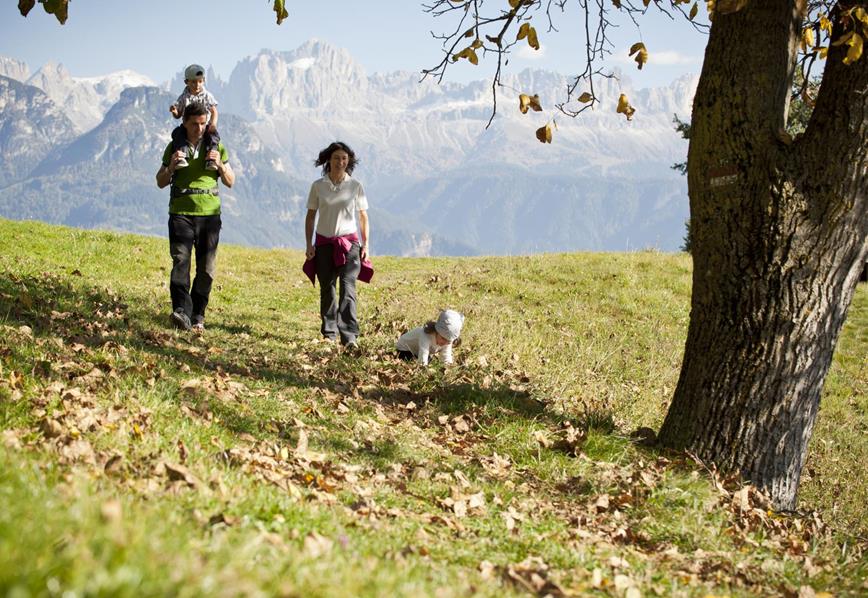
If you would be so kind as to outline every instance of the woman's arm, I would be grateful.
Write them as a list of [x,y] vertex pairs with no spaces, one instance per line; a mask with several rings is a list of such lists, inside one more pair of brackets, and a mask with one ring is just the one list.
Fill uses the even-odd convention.
[[315,254],[315,248],[312,241],[316,214],[316,210],[312,209],[308,209],[305,219],[305,230],[306,252],[305,250],[306,259],[312,259]]
[[367,212],[367,210],[359,210],[359,221],[361,232],[361,245],[360,260],[366,260],[369,253],[369,222]]

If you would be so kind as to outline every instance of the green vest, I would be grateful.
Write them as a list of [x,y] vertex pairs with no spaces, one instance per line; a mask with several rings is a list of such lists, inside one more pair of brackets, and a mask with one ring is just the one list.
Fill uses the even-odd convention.
[[[220,214],[221,202],[217,194],[219,175],[217,171],[212,171],[205,168],[205,157],[207,152],[201,147],[197,158],[187,157],[188,167],[175,170],[170,188],[169,214],[173,214],[203,216]],[[162,161],[164,166],[168,166],[171,161],[173,150],[172,143],[169,143],[164,152]],[[222,163],[228,162],[228,153],[221,142],[217,147]],[[202,190],[202,193],[191,192],[190,190]]]

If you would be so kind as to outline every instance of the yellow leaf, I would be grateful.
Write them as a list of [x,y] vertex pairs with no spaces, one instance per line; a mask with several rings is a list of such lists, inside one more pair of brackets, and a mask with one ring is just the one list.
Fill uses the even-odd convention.
[[593,100],[593,95],[588,92],[584,92],[578,97],[578,101],[583,103],[587,103]]
[[819,58],[822,59],[826,59],[828,52],[828,48],[824,46],[822,46],[817,48],[819,52]]
[[535,111],[542,111],[541,105],[539,101],[539,96],[537,95],[530,96],[526,94],[519,94],[520,106],[520,110],[522,114],[527,113],[528,109],[532,109]]
[[863,38],[858,34],[854,32],[847,43],[850,47],[845,58],[843,60],[844,64],[850,65],[861,57],[863,49]]
[[517,40],[521,40],[527,38],[529,44],[533,49],[538,50],[539,48],[539,44],[537,34],[535,28],[528,23],[525,23],[521,25],[517,34]]
[[473,37],[474,33],[474,29],[472,27],[465,32],[464,37],[467,38]]
[[719,12],[721,14],[731,14],[742,10],[747,4],[749,0],[716,0],[715,5],[715,12]]
[[631,56],[635,53],[636,54],[635,59],[638,65],[640,71],[648,59],[648,54],[645,45],[641,42],[637,42],[632,45],[629,51],[629,55]]
[[864,25],[868,25],[868,14],[862,6],[858,6],[851,11],[852,16],[863,23]]
[[650,2],[650,0],[643,0],[643,5],[647,8],[649,6]]
[[621,0],[612,0],[612,2],[613,6],[617,9],[620,9],[621,7]]
[[511,8],[515,9],[517,7],[521,4],[522,0],[509,0],[509,4]]
[[276,20],[278,26],[288,17],[288,13],[285,7],[285,0],[274,0],[273,9],[276,14]]
[[801,40],[801,48],[804,53],[808,48],[812,48],[814,45],[814,33],[812,27],[807,27],[803,29]]
[[832,24],[825,14],[821,14],[819,19],[820,29],[826,31],[829,36],[833,35],[832,34]]
[[478,57],[473,47],[467,47],[452,56],[452,61],[455,62],[461,58],[465,58],[474,65],[478,65]]
[[530,26],[528,34],[528,44],[535,50],[539,50],[540,46],[535,28],[531,27]]
[[625,114],[628,121],[632,119],[633,114],[635,113],[635,109],[629,104],[626,94],[620,94],[617,107],[616,112]]
[[483,46],[483,44],[480,39],[476,38],[470,47],[475,50]]
[[546,125],[536,130],[536,138],[542,143],[551,143],[552,139],[552,128],[550,124],[546,124]]
[[854,31],[850,31],[845,33],[837,40],[830,45],[835,46],[839,46],[844,44],[848,42],[850,38],[854,35]]
[[690,10],[688,18],[692,20],[697,16],[698,12],[698,3],[694,3]]

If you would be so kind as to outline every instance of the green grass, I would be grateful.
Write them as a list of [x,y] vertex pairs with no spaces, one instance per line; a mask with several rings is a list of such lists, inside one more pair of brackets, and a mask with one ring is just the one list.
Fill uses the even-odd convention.
[[[740,595],[796,594],[805,586],[843,596],[865,593],[868,484],[863,473],[868,457],[868,288],[859,287],[828,378],[801,492],[802,517],[781,518],[730,485],[723,492],[707,472],[679,455],[661,455],[629,440],[632,429],[660,425],[677,379],[688,318],[691,266],[689,256],[654,253],[572,254],[500,258],[376,259],[377,276],[360,290],[363,355],[352,359],[318,338],[317,292],[300,273],[302,253],[222,246],[205,335],[197,337],[168,328],[168,251],[164,240],[0,220],[0,595],[74,595],[498,596],[562,590],[569,595],[623,595],[631,585],[646,595]],[[468,315],[456,367],[420,369],[391,358],[395,337],[449,305]],[[561,443],[568,425],[585,433],[577,452]]]

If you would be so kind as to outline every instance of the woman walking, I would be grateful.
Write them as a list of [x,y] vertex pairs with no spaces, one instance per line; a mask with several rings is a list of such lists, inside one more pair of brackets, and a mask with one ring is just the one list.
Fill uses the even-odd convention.
[[[362,184],[350,176],[357,162],[355,154],[347,144],[336,141],[320,152],[314,165],[322,167],[322,177],[312,184],[308,200],[305,224],[306,258],[305,269],[310,275],[315,270],[320,286],[321,334],[330,341],[338,338],[347,350],[356,350],[358,333],[356,280],[369,281],[373,272],[368,259],[368,203]],[[340,282],[339,292],[336,297],[336,285],[339,278]],[[358,212],[358,227],[355,219]]]

